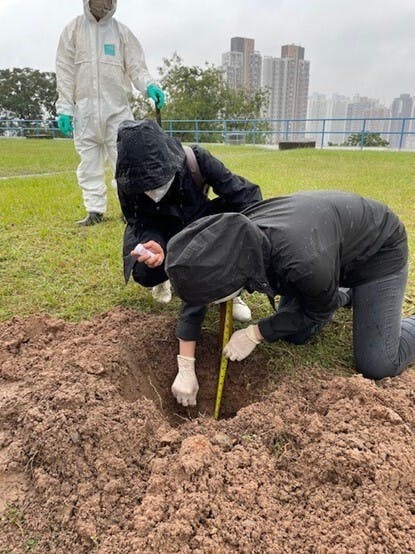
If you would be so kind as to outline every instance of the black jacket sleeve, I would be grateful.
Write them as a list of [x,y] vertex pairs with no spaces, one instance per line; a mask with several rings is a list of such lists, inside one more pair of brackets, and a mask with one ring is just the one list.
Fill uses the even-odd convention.
[[226,205],[227,211],[232,211],[239,212],[252,204],[262,200],[262,194],[259,186],[251,182],[247,179],[233,173],[225,167],[223,163],[207,151],[199,146],[193,147],[202,175],[208,184],[212,187],[213,191]]

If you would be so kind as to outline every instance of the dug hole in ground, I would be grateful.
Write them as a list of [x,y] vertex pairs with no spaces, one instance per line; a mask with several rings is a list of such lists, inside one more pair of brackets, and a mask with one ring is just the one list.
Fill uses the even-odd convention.
[[43,315],[25,319],[15,318],[0,325],[0,503],[0,553],[32,552],[61,554],[196,553],[334,553],[339,554],[362,553],[415,553],[415,372],[409,369],[401,377],[376,384],[355,374],[340,378],[318,368],[299,367],[294,374],[280,376],[270,387],[266,351],[259,349],[247,361],[229,364],[222,406],[222,419],[216,423],[212,418],[218,366],[218,337],[205,330],[198,351],[198,374],[201,387],[197,415],[179,407],[171,396],[170,387],[176,372],[177,343],[174,334],[175,320],[169,316],[145,315],[120,308],[101,315],[90,322],[68,323]]

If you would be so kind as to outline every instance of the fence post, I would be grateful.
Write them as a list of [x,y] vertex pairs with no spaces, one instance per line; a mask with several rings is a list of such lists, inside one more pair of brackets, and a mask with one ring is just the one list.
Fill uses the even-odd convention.
[[223,120],[223,128],[224,142],[226,145],[227,141],[227,119]]
[[364,140],[366,132],[366,119],[363,120],[363,125],[361,133],[360,149],[363,150],[364,144]]
[[196,118],[195,123],[195,135],[196,143],[199,143],[199,122]]
[[403,118],[402,123],[402,125],[400,135],[399,150],[403,149],[402,148],[404,135],[406,122],[406,118]]
[[323,119],[322,131],[321,134],[322,134],[321,141],[321,149],[325,148],[324,147],[325,129],[326,123],[326,119]]

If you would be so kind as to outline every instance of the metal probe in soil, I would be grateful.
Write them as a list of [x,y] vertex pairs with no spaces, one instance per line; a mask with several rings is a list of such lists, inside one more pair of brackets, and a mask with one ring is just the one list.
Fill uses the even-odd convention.
[[221,355],[219,373],[217,391],[213,418],[217,420],[219,416],[222,396],[228,363],[228,359],[223,356],[223,347],[229,342],[232,332],[232,315],[233,301],[232,299],[220,304],[221,324],[220,326],[221,330],[220,335],[222,339],[221,342]]

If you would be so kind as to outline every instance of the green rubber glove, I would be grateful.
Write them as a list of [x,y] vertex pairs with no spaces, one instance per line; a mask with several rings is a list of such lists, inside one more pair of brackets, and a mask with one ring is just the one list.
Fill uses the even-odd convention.
[[157,85],[151,84],[147,86],[147,95],[154,101],[156,108],[160,109],[164,106],[165,102],[165,97],[164,93]]
[[69,136],[71,135],[73,131],[72,120],[72,116],[67,115],[63,114],[59,114],[58,116],[58,120],[57,121],[59,130],[64,134],[64,135]]

